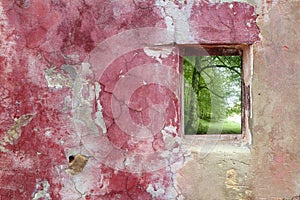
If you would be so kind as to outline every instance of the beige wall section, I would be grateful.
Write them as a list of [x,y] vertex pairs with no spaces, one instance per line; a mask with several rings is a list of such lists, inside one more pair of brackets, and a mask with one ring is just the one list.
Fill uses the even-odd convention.
[[262,42],[256,45],[254,55],[253,104],[253,139],[252,162],[251,166],[254,178],[253,180],[254,192],[257,197],[277,197],[289,199],[293,196],[300,195],[300,135],[299,131],[300,123],[300,61],[299,57],[300,47],[300,1],[294,1],[283,1],[279,3],[271,9],[268,15],[269,19],[266,21],[261,17],[258,22],[262,36]]
[[177,176],[178,186],[187,200],[242,200],[246,199],[269,200],[291,200],[300,199],[300,153],[300,61],[299,57],[300,47],[300,0],[290,0],[288,1],[262,1],[255,6],[262,9],[256,12],[260,14],[257,22],[261,32],[261,42],[254,45],[254,55],[253,98],[253,122],[252,126],[253,142],[250,148],[237,146],[233,144],[223,145],[219,144],[206,155],[200,154],[201,149],[197,152],[197,147],[189,148],[187,160],[184,167],[178,171]]
[[212,151],[208,146],[209,153],[202,149],[201,153],[194,151],[190,154],[186,165],[179,171],[177,176],[180,189],[186,199],[191,200],[220,200],[226,199],[230,200],[241,199],[251,199],[252,192],[251,183],[250,165],[251,161],[250,150],[246,147],[239,147],[232,145],[225,145],[217,144]]

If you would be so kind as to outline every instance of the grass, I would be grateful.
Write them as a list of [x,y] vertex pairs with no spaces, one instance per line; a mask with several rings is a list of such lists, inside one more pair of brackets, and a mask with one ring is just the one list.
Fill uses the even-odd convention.
[[212,121],[211,122],[200,119],[200,124],[198,128],[198,133],[196,134],[241,134],[241,124],[227,119],[226,118],[223,122],[221,121],[216,122]]

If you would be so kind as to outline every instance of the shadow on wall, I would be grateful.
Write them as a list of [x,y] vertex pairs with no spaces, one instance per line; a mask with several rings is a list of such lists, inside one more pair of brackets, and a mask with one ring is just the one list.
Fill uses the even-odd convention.
[[292,197],[292,199],[290,200],[300,200],[300,195]]
[[281,199],[284,200],[300,200],[300,195],[296,196],[295,196],[290,199],[286,198]]

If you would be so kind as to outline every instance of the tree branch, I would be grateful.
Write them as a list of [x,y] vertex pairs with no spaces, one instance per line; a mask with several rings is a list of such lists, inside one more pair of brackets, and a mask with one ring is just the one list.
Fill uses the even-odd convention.
[[200,69],[201,70],[197,72],[202,73],[205,69],[212,68],[225,68],[229,69],[233,71],[239,75],[241,76],[241,73],[234,68],[239,68],[239,66],[234,66],[220,65],[210,65],[205,67],[204,67]]
[[224,96],[222,96],[216,93],[211,90],[206,86],[201,88],[202,89],[206,89],[213,94],[218,97],[222,99],[226,97]]

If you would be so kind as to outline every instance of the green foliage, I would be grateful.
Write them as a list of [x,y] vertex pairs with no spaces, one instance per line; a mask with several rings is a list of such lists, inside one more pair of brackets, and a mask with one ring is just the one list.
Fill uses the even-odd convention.
[[[241,115],[241,56],[193,56],[184,58],[184,111],[185,130],[186,134],[206,134],[208,127],[212,127],[214,122],[216,123],[225,119],[229,116],[236,114]],[[233,133],[238,131],[232,130]]]

